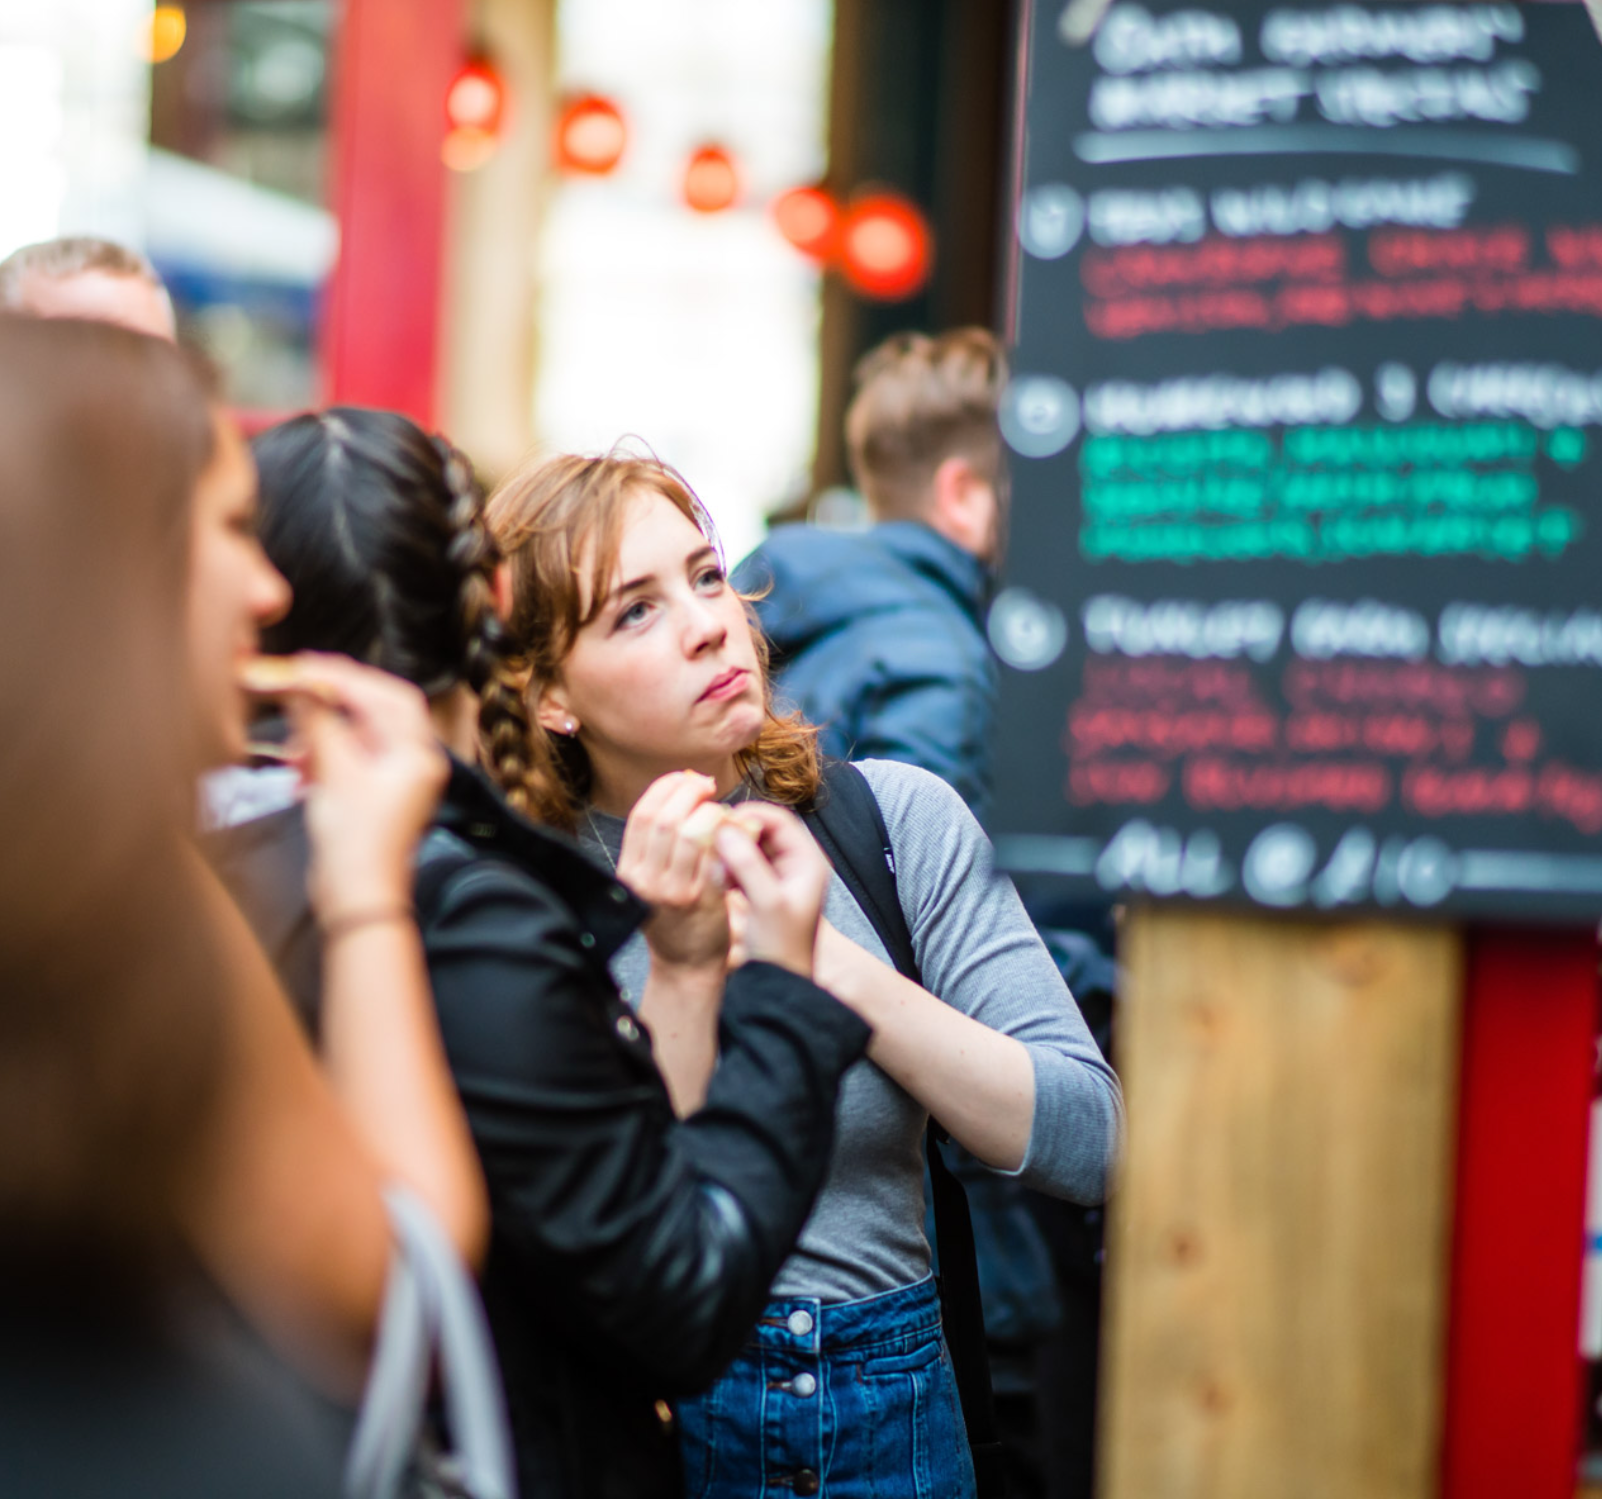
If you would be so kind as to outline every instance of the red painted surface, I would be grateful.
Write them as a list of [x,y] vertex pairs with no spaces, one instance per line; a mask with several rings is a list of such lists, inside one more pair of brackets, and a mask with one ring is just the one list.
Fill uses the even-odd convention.
[[447,126],[444,101],[464,62],[465,0],[345,0],[336,42],[332,205],[340,223],[341,250],[330,288],[323,335],[324,392],[330,401],[395,408],[430,426],[434,417],[446,206],[446,177],[440,151]]
[[1588,1123],[1596,1053],[1598,944],[1590,933],[1493,931],[1471,934],[1465,1005],[1441,1499],[1574,1499],[1581,1399],[1578,1335]]

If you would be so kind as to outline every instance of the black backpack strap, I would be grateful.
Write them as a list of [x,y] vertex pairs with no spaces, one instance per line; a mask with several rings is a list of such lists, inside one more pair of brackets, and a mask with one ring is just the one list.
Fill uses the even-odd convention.
[[801,815],[884,944],[897,971],[921,984],[911,933],[899,900],[893,852],[882,812],[868,782],[857,767],[846,761],[825,761],[822,784],[813,806]]
[[[964,1188],[946,1164],[938,1144],[947,1134],[931,1117],[926,1138],[940,1270],[939,1284],[944,1330],[952,1360],[975,1469],[979,1499],[1004,1499],[1006,1489],[1001,1446],[996,1426],[972,1222]],[[813,806],[801,814],[841,879],[880,937],[898,972],[922,985],[911,934],[899,897],[893,849],[878,801],[862,772],[847,762],[827,761],[823,768],[823,783]]]
[[977,1499],[1006,1499],[1006,1479],[1002,1448],[996,1422],[972,1220],[966,1193],[961,1181],[950,1171],[938,1146],[946,1133],[932,1118],[925,1138],[940,1268],[938,1279],[945,1336],[950,1350],[975,1470]]

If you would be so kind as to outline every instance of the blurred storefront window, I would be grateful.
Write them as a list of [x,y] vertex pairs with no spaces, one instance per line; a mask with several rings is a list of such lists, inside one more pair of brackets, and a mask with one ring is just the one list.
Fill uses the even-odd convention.
[[151,11],[149,0],[0,0],[0,257],[25,244],[71,232],[96,232],[136,245],[142,244],[149,70],[145,57]]
[[[708,505],[735,560],[761,537],[761,515],[806,488],[817,413],[820,283],[816,268],[780,236],[768,208],[776,195],[823,175],[833,6],[824,0],[564,0],[557,11],[557,84],[567,97],[597,96],[615,106],[628,130],[623,156],[607,176],[572,174],[558,181],[542,234],[535,425],[541,440],[555,447],[595,450],[633,433],[683,471]],[[733,192],[732,205],[706,211]]]
[[172,289],[183,335],[206,349],[222,367],[231,401],[267,414],[311,405],[318,397],[315,346],[319,304],[338,249],[336,223],[326,208],[330,48],[337,7],[333,0],[189,0],[182,46],[152,68],[145,247]]

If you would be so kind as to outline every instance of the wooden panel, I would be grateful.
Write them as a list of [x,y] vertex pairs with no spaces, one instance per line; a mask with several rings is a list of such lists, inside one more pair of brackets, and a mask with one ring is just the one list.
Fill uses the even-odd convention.
[[1477,931],[1471,937],[1465,1013],[1442,1499],[1566,1499],[1574,1487],[1583,1395],[1578,1336],[1588,1124],[1595,1069],[1598,998],[1596,937],[1590,931]]
[[1126,932],[1127,980],[1117,1036],[1130,1116],[1128,1155],[1112,1213],[1101,1492],[1106,1499],[1419,1499],[1435,1493],[1461,963],[1456,932],[1368,923],[1318,924],[1174,909],[1136,911]]

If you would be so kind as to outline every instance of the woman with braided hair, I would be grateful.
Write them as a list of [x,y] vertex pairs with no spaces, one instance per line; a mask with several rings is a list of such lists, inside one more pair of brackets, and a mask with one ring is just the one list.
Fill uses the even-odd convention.
[[482,518],[483,496],[464,457],[440,438],[430,437],[401,415],[365,409],[340,408],[294,418],[261,435],[254,443],[261,493],[260,535],[268,554],[294,570],[292,605],[283,619],[263,632],[264,651],[282,654],[304,648],[349,655],[416,684],[430,699],[443,741],[463,760],[475,761],[481,735],[499,772],[516,781],[527,754],[527,717],[520,693],[500,666],[503,634],[493,595],[497,550]]
[[[756,808],[740,825],[660,838],[655,858],[674,867],[705,863],[712,838],[749,906],[746,965],[721,994],[722,1064],[699,1109],[679,1118],[653,1051],[649,1016],[675,1013],[674,995],[703,982],[693,921],[670,912],[651,918],[653,954],[636,1011],[611,980],[606,963],[647,915],[630,891],[568,839],[524,820],[479,766],[486,759],[520,801],[531,737],[520,682],[508,670],[497,606],[503,575],[469,465],[453,448],[396,414],[342,407],[293,419],[256,439],[262,545],[294,591],[289,611],[264,634],[267,651],[340,651],[421,686],[454,766],[438,813],[420,848],[414,894],[442,1035],[490,1188],[491,1228],[483,1291],[507,1389],[523,1492],[547,1499],[670,1499],[681,1491],[678,1433],[669,1400],[707,1388],[741,1347],[808,1213],[830,1151],[838,1079],[867,1046],[868,1027],[810,980],[827,866],[796,819],[780,808]],[[315,1032],[319,1001],[305,957],[294,806],[234,826],[226,873]],[[700,800],[695,777],[676,777],[661,795]]]

